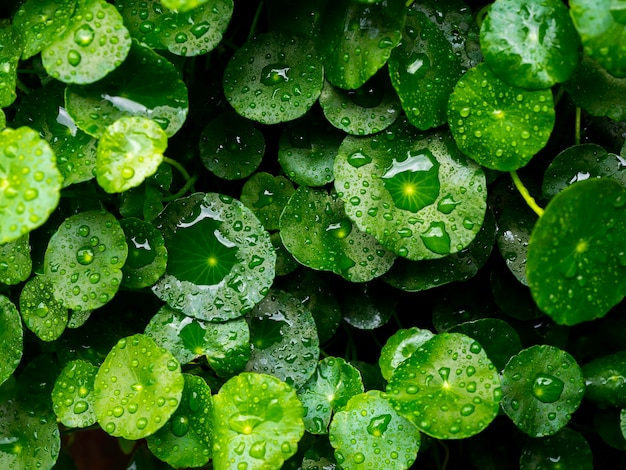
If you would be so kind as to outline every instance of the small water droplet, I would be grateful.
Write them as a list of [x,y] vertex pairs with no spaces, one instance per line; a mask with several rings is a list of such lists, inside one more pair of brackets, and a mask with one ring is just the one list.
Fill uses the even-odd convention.
[[147,427],[148,421],[146,418],[142,417],[143,418],[139,418],[136,423],[137,428],[141,430],[145,429]]
[[70,65],[74,66],[75,67],[79,65],[82,59],[82,58],[79,52],[74,50],[70,50],[67,55],[67,59]]
[[81,414],[88,410],[89,406],[87,402],[82,400],[77,402],[76,402],[73,408],[73,412],[76,414]]
[[475,406],[471,404],[466,404],[461,408],[460,413],[463,416],[470,416],[475,410]]

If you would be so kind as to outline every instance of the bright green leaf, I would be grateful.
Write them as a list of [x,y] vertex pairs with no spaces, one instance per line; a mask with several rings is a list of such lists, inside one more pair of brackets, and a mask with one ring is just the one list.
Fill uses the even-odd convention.
[[26,234],[16,240],[0,245],[0,283],[10,285],[14,285],[26,280],[30,276],[32,269],[32,263],[29,240],[29,235]]
[[577,182],[562,191],[553,198],[533,229],[528,246],[527,276],[533,297],[539,308],[559,324],[572,325],[603,316],[626,295],[626,211],[626,190],[611,177]]
[[97,367],[83,360],[75,360],[67,363],[56,380],[52,393],[53,408],[57,417],[65,426],[83,428],[93,425],[96,421],[96,416],[94,408],[94,381],[98,371]]
[[65,329],[68,322],[68,308],[55,299],[54,293],[55,291],[53,283],[50,277],[46,275],[36,275],[28,280],[25,284],[21,292],[19,300],[20,311],[25,325],[39,338],[44,341],[52,341],[58,339]]
[[579,407],[584,394],[585,386],[581,368],[570,354],[553,346],[545,345],[536,345],[523,350],[509,361],[502,372],[502,408],[520,430],[533,437],[540,437],[554,434],[565,426],[570,421],[572,413]]
[[151,223],[135,218],[126,218],[119,221],[121,227],[124,232],[128,248],[128,256],[122,269],[123,275],[122,285],[137,289],[152,286],[165,273],[167,262],[167,253],[161,233]]
[[140,439],[152,434],[165,425],[180,404],[184,383],[179,362],[166,350],[157,346],[153,340],[144,335],[137,334],[119,340],[109,353],[100,367],[95,378],[94,389],[94,407],[98,422],[109,435],[132,440]]
[[0,107],[6,107],[12,104],[16,100],[17,69],[20,56],[22,53],[22,42],[21,37],[16,28],[10,26],[0,27],[0,43],[2,47],[0,50],[0,63],[3,65],[0,69]]
[[23,350],[23,333],[21,320],[19,311],[9,298],[0,294],[0,355],[3,359],[0,363],[0,384],[3,384],[13,373],[21,361]]
[[486,64],[482,63],[471,69],[461,77],[450,96],[448,104],[448,121],[455,140],[462,151],[481,165],[489,168],[504,171],[514,170],[526,165],[534,155],[545,146],[554,126],[555,114],[552,95],[549,90],[526,90],[508,85],[493,74]]
[[255,172],[244,184],[240,198],[242,203],[251,210],[259,219],[266,230],[277,230],[279,227],[279,219],[280,215],[294,191],[293,183],[283,176],[274,176],[265,172]]
[[[171,10],[175,10],[179,12],[186,12],[198,7],[208,2],[210,0],[162,0],[162,5],[166,8]],[[177,465],[180,466],[189,466],[187,465]]]
[[400,329],[391,335],[383,347],[382,347],[378,363],[383,377],[389,382],[394,372],[400,364],[410,357],[422,344],[434,336],[432,332],[428,330],[415,327],[407,329]]

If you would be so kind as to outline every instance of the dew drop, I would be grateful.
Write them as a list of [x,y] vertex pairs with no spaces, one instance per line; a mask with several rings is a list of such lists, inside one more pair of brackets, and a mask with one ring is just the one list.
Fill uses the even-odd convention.
[[357,151],[348,156],[347,160],[350,165],[356,168],[359,168],[371,162],[372,158],[365,154],[360,151]]
[[133,168],[126,166],[122,168],[121,174],[122,178],[127,179],[127,180],[133,178],[133,177],[135,174],[135,172]]
[[76,31],[74,35],[74,40],[76,44],[82,47],[89,46],[92,42],[95,35],[94,31],[88,24],[84,24],[79,28]]
[[142,417],[143,418],[139,418],[136,423],[137,428],[141,430],[145,429],[147,427],[148,421],[147,419]]
[[419,235],[426,247],[431,251],[438,254],[446,255],[450,253],[450,237],[445,228],[444,222],[438,221],[433,221],[430,225],[426,232]]
[[94,259],[95,254],[91,246],[84,246],[77,251],[76,256],[77,261],[82,265],[88,265],[92,263]]
[[79,65],[82,59],[82,58],[79,52],[74,50],[70,50],[67,55],[67,59],[70,65],[74,66],[75,67]]
[[364,454],[359,452],[358,452],[354,454],[353,458],[355,462],[355,463],[359,464],[364,462],[365,458]]
[[564,382],[558,378],[548,374],[540,373],[536,375],[532,385],[532,393],[535,398],[544,403],[553,403],[560,399],[562,393],[564,388]]
[[289,78],[290,67],[285,64],[281,63],[274,63],[267,65],[262,69],[260,82],[264,85],[269,86],[273,86],[288,82]]
[[73,412],[76,414],[81,414],[85,412],[89,407],[88,403],[85,401],[81,400],[81,401],[76,402],[73,408]]
[[471,404],[466,404],[461,408],[460,413],[461,415],[466,417],[471,415],[475,410],[475,406]]
[[189,429],[189,421],[187,417],[183,416],[179,416],[171,420],[170,426],[172,434],[178,437],[182,437],[186,435]]

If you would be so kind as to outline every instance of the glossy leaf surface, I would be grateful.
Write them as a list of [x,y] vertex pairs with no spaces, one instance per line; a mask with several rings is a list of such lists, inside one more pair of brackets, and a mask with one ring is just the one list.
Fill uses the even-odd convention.
[[94,381],[98,371],[97,367],[84,360],[75,360],[67,363],[56,380],[52,392],[52,402],[54,411],[57,417],[65,426],[83,428],[93,425],[97,421],[94,406]]
[[122,269],[123,275],[122,284],[127,287],[138,289],[151,286],[165,273],[167,262],[167,253],[161,233],[151,223],[135,218],[120,219],[120,226],[124,232],[128,248],[128,257]]
[[29,277],[32,270],[32,260],[30,251],[29,236],[28,234],[13,241],[0,245],[0,283],[10,285],[14,285],[26,280]]
[[383,377],[389,382],[394,372],[400,364],[410,357],[422,344],[433,337],[435,335],[429,330],[414,327],[406,329],[399,329],[390,337],[382,348],[378,363]]
[[626,227],[626,190],[611,177],[577,182],[554,197],[533,229],[529,243],[527,269],[528,283],[537,305],[559,324],[572,325],[604,316],[613,306],[620,302],[626,293],[626,255],[624,251]]
[[242,203],[247,207],[253,211],[266,230],[277,230],[279,227],[279,217],[294,191],[293,183],[283,176],[274,176],[266,172],[255,172],[244,184],[240,198]]
[[55,299],[54,292],[54,286],[49,276],[43,275],[38,275],[31,278],[25,283],[20,295],[19,302],[20,311],[25,325],[38,337],[44,341],[53,341],[59,338],[65,329],[68,322],[68,308]]
[[502,409],[521,430],[532,437],[540,437],[554,434],[565,426],[571,419],[571,415],[579,406],[583,397],[585,388],[582,371],[572,356],[568,353],[553,346],[545,345],[537,345],[523,350],[509,361],[502,372]]
[[223,321],[241,316],[248,312],[266,295],[273,280],[276,255],[268,234],[254,214],[239,201],[216,193],[197,193],[169,204],[156,221],[157,226],[163,234],[168,252],[168,264],[165,275],[152,287],[155,294],[174,308],[200,319],[212,321]]
[[4,383],[13,373],[21,361],[23,350],[23,334],[20,313],[16,307],[7,296],[0,296],[0,321],[3,327],[0,334],[1,341],[0,344],[0,353],[4,359],[0,364],[0,384]]
[[524,447],[520,459],[520,470],[538,470],[542,468],[554,469],[560,467],[570,467],[582,470],[591,470],[594,468],[593,463],[593,457],[589,445],[583,436],[579,433],[573,430],[565,428],[554,435],[539,439],[529,440]]

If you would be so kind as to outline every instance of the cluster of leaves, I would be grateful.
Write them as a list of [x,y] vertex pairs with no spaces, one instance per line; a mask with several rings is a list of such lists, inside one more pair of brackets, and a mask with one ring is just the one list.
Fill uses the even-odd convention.
[[621,1],[500,0],[469,5],[460,0],[339,0],[235,2],[231,0],[14,0],[5,5],[0,28],[0,460],[1,468],[76,468],[79,437],[89,432],[116,438],[128,468],[445,468],[452,457],[480,468],[590,468],[626,448],[626,411],[623,299],[626,294],[626,97],[626,8]]

